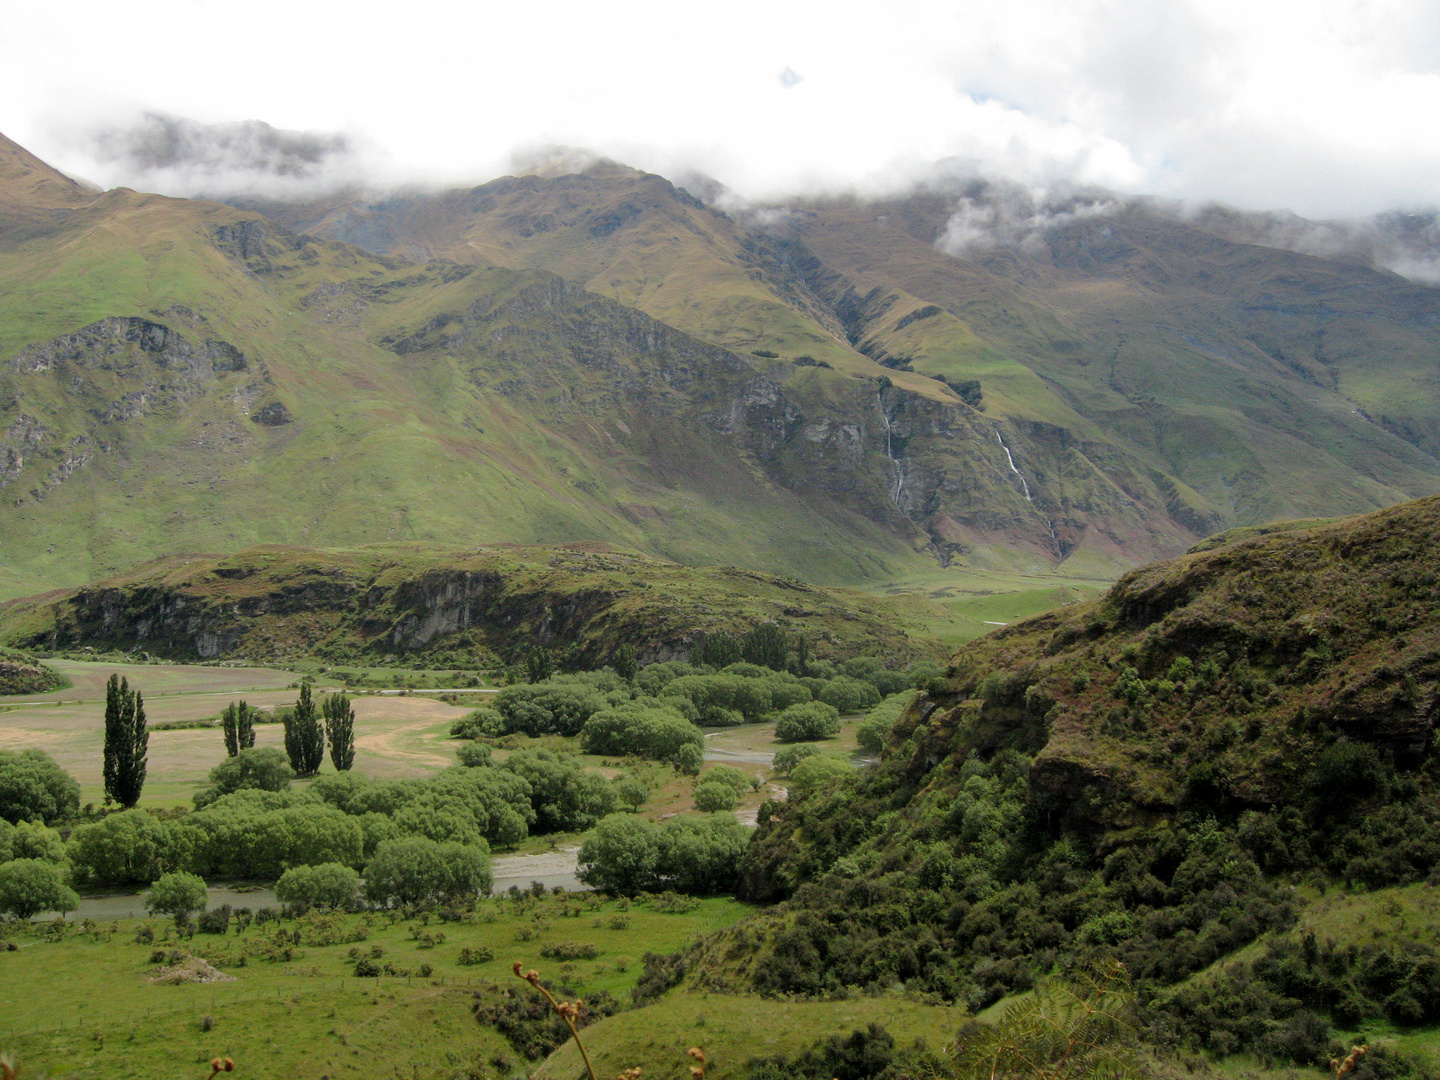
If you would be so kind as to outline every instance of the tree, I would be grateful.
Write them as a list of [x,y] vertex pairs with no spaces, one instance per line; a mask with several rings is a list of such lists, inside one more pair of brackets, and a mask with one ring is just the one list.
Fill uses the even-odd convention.
[[775,623],[767,622],[756,625],[744,638],[742,648],[743,659],[751,663],[777,671],[785,671],[788,646],[786,634]]
[[629,682],[633,680],[638,670],[638,661],[635,647],[627,642],[619,646],[611,657],[610,665],[619,677]]
[[801,634],[797,634],[795,640],[795,649],[794,674],[801,677],[808,677],[811,673],[811,655],[808,640]]
[[549,649],[542,646],[529,649],[525,661],[528,680],[531,684],[541,683],[550,678],[554,671],[553,656]]
[[822,701],[814,701],[806,703],[793,705],[784,710],[777,719],[775,733],[778,740],[785,742],[811,741],[832,737],[839,732],[840,724],[839,713],[835,707]]
[[285,871],[275,886],[276,897],[284,904],[332,908],[346,907],[359,896],[359,874],[352,868],[341,863],[332,862],[311,866],[296,866]]
[[48,755],[36,748],[17,752],[0,750],[0,818],[11,823],[37,820],[49,823],[78,813],[80,785]]
[[483,846],[472,846],[453,842],[441,843],[419,837],[410,837],[381,843],[365,869],[365,891],[368,899],[377,904],[413,905],[439,901],[461,901],[488,894],[492,881],[488,854]]
[[818,755],[805,758],[791,769],[787,789],[792,800],[800,800],[817,788],[836,777],[846,776],[854,773],[854,768],[846,762],[832,757]]
[[222,716],[222,725],[227,752],[229,756],[236,756],[241,750],[253,747],[255,740],[252,711],[244,700],[237,702],[230,702]]
[[351,770],[355,755],[353,728],[355,715],[348,698],[343,694],[332,694],[325,698],[322,708],[325,721],[325,731],[329,746],[331,762],[338,773]]
[[302,682],[297,703],[284,721],[284,737],[285,751],[297,776],[302,777],[314,776],[323,762],[325,750],[325,734],[317,715],[308,683]]
[[712,812],[733,811],[738,801],[735,789],[721,782],[708,781],[698,785],[694,792],[694,805],[697,810],[708,813]]
[[138,808],[111,815],[99,822],[77,828],[71,836],[70,855],[78,875],[90,881],[118,884],[141,884],[155,881],[166,868],[174,847],[171,825]]
[[259,749],[249,748],[243,749],[233,757],[227,758],[212,769],[209,775],[210,787],[195,794],[194,801],[197,809],[203,808],[222,796],[247,788],[276,792],[287,790],[295,773],[283,753],[276,747],[264,747]]
[[76,893],[65,884],[64,870],[54,863],[39,859],[15,859],[0,865],[0,913],[9,913],[26,920],[45,911],[68,912],[78,907],[79,899]]
[[107,684],[107,696],[105,717],[103,777],[107,803],[113,801],[127,809],[134,806],[139,799],[146,777],[148,742],[148,734],[142,696],[138,690],[130,690],[126,678],[112,674]]
[[208,902],[208,893],[205,881],[196,875],[183,872],[174,872],[164,875],[154,882],[145,899],[145,907],[152,913],[171,914],[177,922],[182,922],[194,913],[204,911]]

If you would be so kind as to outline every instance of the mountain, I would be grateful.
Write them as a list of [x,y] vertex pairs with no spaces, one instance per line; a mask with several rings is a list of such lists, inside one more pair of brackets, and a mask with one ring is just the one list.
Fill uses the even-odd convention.
[[938,181],[896,198],[822,200],[724,213],[659,177],[601,161],[584,171],[507,177],[473,189],[376,197],[341,196],[306,206],[256,205],[294,228],[391,253],[549,270],[719,345],[804,362],[807,355],[861,378],[886,374],[919,402],[943,401],[958,387],[1002,435],[1031,497],[989,523],[952,493],[966,483],[964,466],[939,447],[904,446],[899,506],[943,547],[947,531],[987,527],[1061,557],[1128,560],[1176,550],[1218,528],[1278,519],[1360,512],[1438,490],[1440,442],[1440,292],[1354,261],[1319,258],[1259,242],[1274,223],[1244,228],[1244,215],[1181,216],[1141,201],[1078,194],[1037,206],[1024,192],[976,180]]
[[1372,509],[1440,489],[1433,386],[1440,293],[1381,272],[1242,243],[1140,205],[1071,208],[1016,244],[974,254],[953,246],[966,208],[999,206],[999,190],[941,184],[886,203],[840,200],[725,214],[663,178],[610,163],[500,179],[473,189],[242,207],[126,191],[89,192],[8,142],[0,146],[0,499],[0,594],[88,581],[161,555],[272,543],[327,547],[402,540],[438,544],[597,541],[692,565],[726,563],[832,583],[883,582],[949,567],[1107,576],[1229,526]]

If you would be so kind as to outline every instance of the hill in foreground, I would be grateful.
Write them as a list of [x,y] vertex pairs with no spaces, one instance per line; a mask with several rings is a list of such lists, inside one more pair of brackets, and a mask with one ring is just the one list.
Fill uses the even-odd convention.
[[[1440,868],[1440,780],[1434,736],[1440,693],[1440,499],[1430,498],[1362,517],[1237,542],[1133,571],[1097,602],[1034,618],[970,643],[900,717],[879,766],[787,804],[768,806],[743,864],[744,895],[785,905],[694,950],[685,962],[697,985],[810,995],[906,987],[981,1008],[1074,960],[1106,954],[1124,960],[1140,991],[1148,1040],[1161,1047],[1185,1045],[1305,1064],[1327,1052],[1328,1031],[1440,1023],[1440,952],[1419,894]],[[1318,917],[1320,898],[1333,889],[1371,894],[1338,929]],[[1361,927],[1371,909],[1395,912],[1372,934]]]
[[230,556],[188,556],[161,560],[89,585],[0,604],[0,640],[33,649],[139,650],[174,659],[274,661],[314,656],[340,663],[403,655],[412,663],[469,669],[516,661],[533,647],[548,647],[568,666],[599,667],[628,645],[643,663],[681,658],[708,632],[744,633],[760,622],[774,622],[792,637],[803,637],[816,656],[846,657],[862,653],[909,659],[933,655],[935,644],[920,630],[911,638],[899,602],[732,567],[692,568],[592,543],[549,547],[506,545],[464,549],[391,544],[338,550],[273,547],[250,548]]

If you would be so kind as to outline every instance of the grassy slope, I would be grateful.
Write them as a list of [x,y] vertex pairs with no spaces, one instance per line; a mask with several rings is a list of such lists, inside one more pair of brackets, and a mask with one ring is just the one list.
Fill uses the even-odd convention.
[[[102,924],[88,939],[74,929],[60,942],[47,941],[34,932],[8,933],[21,947],[18,952],[0,952],[0,1042],[30,1076],[64,1069],[66,1075],[146,1078],[175,1075],[177,1069],[201,1068],[215,1055],[231,1056],[247,1076],[370,1076],[402,1068],[406,1075],[446,1075],[459,1066],[496,1055],[514,1059],[514,1052],[498,1033],[473,1021],[469,1008],[475,992],[489,996],[514,981],[509,968],[514,960],[558,974],[538,950],[553,942],[591,942],[601,949],[598,958],[569,965],[568,979],[585,995],[602,989],[626,999],[639,974],[639,957],[647,950],[669,951],[737,920],[750,909],[725,899],[708,900],[692,913],[668,914],[577,896],[522,905],[494,900],[481,905],[479,918],[422,929],[445,933],[445,944],[423,949],[403,921],[391,927],[384,917],[372,917],[372,931],[360,948],[382,947],[385,961],[414,972],[422,962],[433,966],[431,977],[356,979],[344,956],[352,945],[302,946],[288,964],[256,960],[228,970],[237,981],[201,985],[157,986],[146,982],[152,949],[183,947],[214,955],[260,937],[262,930],[253,926],[238,941],[233,926],[227,939],[198,934],[190,943],[166,942],[168,923],[155,920],[156,944],[134,944],[135,919]],[[456,963],[461,947],[488,947],[496,957],[483,965],[463,966]],[[532,941],[517,941],[517,930],[533,931],[538,914],[546,925]],[[214,1030],[201,1031],[200,1020],[209,1014]],[[619,916],[626,924],[618,930],[610,925]]]
[[[81,373],[79,390],[50,372],[5,371],[6,425],[28,415],[51,430],[12,483],[20,502],[5,516],[6,576],[14,593],[44,582],[78,582],[165,550],[230,549],[263,540],[341,543],[387,539],[556,541],[589,538],[623,543],[692,561],[767,565],[834,580],[858,580],[917,564],[906,539],[833,501],[806,499],[774,483],[738,440],[715,436],[710,418],[752,373],[739,361],[671,334],[657,347],[624,310],[595,305],[582,293],[556,292],[542,276],[387,265],[342,246],[293,242],[272,228],[244,259],[218,249],[214,230],[248,220],[229,208],[118,191],[53,215],[46,232],[6,244],[0,357],[112,315],[154,318],[198,343],[217,338],[238,347],[251,360],[247,371],[216,374],[186,400],[157,400],[140,421],[97,422],[92,414],[132,390],[136,370],[156,392],[169,376],[131,357],[131,373],[94,369]],[[481,321],[489,343],[449,337],[414,343],[427,325],[467,312]],[[250,423],[248,413],[271,400],[285,404],[297,421],[277,428]],[[602,370],[586,369],[576,333],[601,349]],[[403,356],[376,342],[411,340]],[[90,454],[71,475],[63,463]]]

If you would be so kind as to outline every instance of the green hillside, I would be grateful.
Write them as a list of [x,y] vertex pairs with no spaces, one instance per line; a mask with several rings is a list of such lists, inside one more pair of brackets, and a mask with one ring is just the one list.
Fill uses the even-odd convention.
[[931,992],[980,1009],[1075,961],[1110,955],[1126,963],[1140,993],[1147,1042],[1308,1065],[1348,1032],[1383,1034],[1390,1045],[1428,1046],[1424,1031],[1440,1021],[1439,961],[1424,890],[1440,868],[1436,722],[1440,688],[1439,497],[1368,515],[1240,541],[1134,571],[1099,600],[1023,621],[968,644],[896,722],[879,767],[766,811],[742,866],[742,896],[787,903],[691,952],[686,967],[705,986],[829,996],[853,987]]
[[590,543],[543,548],[509,544],[460,550],[398,543],[339,550],[265,546],[226,556],[171,557],[83,587],[0,604],[0,641],[41,649],[143,650],[167,658],[275,660],[316,657],[340,663],[400,655],[434,666],[473,668],[517,661],[536,646],[549,647],[567,666],[598,667],[628,644],[644,663],[684,658],[705,633],[743,634],[763,620],[806,639],[817,657],[875,654],[905,659],[934,656],[939,649],[909,604],[730,567],[692,568]]
[[[392,253],[549,270],[718,345],[799,363],[785,390],[808,401],[818,362],[857,378],[890,377],[910,408],[892,410],[892,499],[943,557],[982,558],[1014,545],[1073,570],[1112,571],[1189,545],[1182,537],[1285,518],[1360,513],[1440,489],[1439,293],[1384,272],[1261,246],[1138,203],[1046,209],[1053,224],[1020,243],[949,252],[944,239],[957,207],[994,208],[1024,197],[979,183],[940,185],[883,201],[821,200],[727,216],[659,177],[603,162],[577,173],[550,169],[465,190],[364,199],[342,196],[311,206],[257,206],[300,230]],[[992,492],[977,506],[972,491],[996,484],[996,468],[1017,496],[1006,505]],[[935,443],[921,436],[948,427]]]

